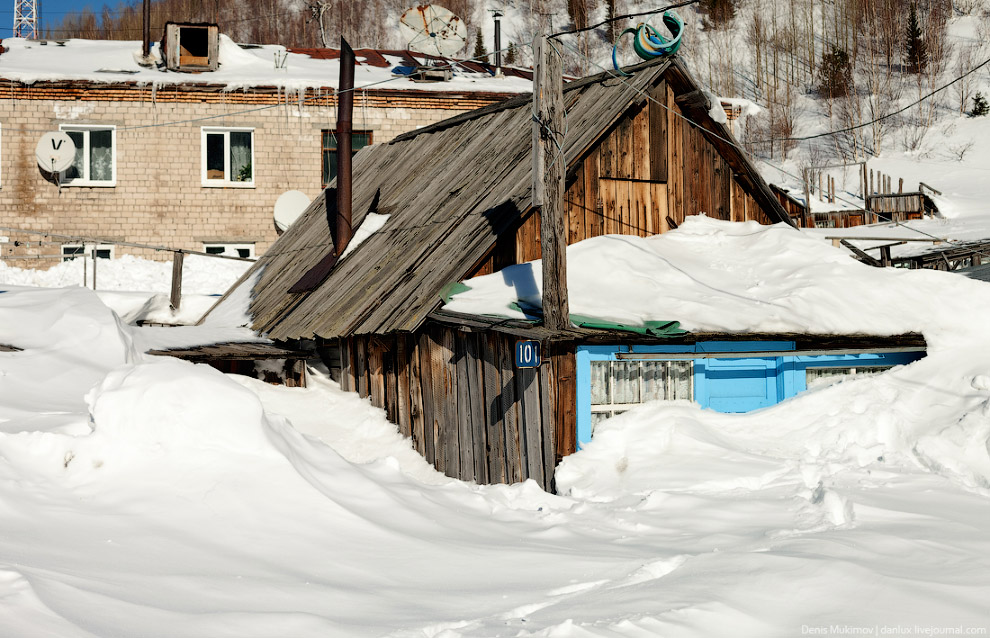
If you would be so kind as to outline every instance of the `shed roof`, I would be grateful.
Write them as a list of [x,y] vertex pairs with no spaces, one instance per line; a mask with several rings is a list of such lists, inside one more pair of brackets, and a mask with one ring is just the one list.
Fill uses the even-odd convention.
[[[380,192],[376,212],[391,215],[386,224],[334,267],[323,283],[310,293],[289,293],[291,287],[332,249],[324,198],[317,198],[304,214],[234,286],[250,280],[257,269],[264,269],[253,292],[250,308],[253,328],[277,340],[415,331],[441,303],[440,292],[447,283],[461,279],[483,259],[499,235],[509,230],[530,205],[531,171],[531,95],[526,95],[461,115],[399,137],[388,143],[365,147],[353,158],[353,221],[356,228]],[[647,89],[665,79],[681,94],[697,87],[677,58],[668,58],[628,68],[629,78],[606,72],[565,86],[567,130],[563,151],[568,168],[573,167],[630,108],[647,100]],[[787,215],[749,161],[731,141],[731,132],[703,112],[693,117],[704,130],[735,171],[738,180],[775,221],[787,221]]]

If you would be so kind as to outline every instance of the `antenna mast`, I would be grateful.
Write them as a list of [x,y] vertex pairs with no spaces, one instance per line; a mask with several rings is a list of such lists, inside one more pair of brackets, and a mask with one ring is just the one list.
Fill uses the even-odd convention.
[[14,14],[13,33],[14,37],[20,37],[33,39],[37,39],[38,5],[38,0],[14,0]]

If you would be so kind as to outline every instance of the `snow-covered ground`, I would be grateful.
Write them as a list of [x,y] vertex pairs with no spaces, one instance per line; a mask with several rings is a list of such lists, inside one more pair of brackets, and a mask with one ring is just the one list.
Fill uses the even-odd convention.
[[[768,263],[759,293],[768,301],[793,304],[830,277],[842,279],[844,290],[829,289],[829,295],[902,297],[914,306],[865,305],[894,326],[909,309],[932,344],[927,358],[892,372],[812,391],[772,408],[744,415],[717,414],[682,403],[647,405],[601,424],[592,443],[558,467],[559,496],[544,493],[533,484],[479,487],[440,476],[422,460],[378,410],[314,372],[309,389],[277,387],[184,362],[139,354],[155,337],[121,321],[92,290],[0,284],[0,343],[24,349],[0,354],[0,635],[7,637],[175,636],[612,637],[625,636],[985,635],[990,624],[990,343],[979,319],[990,309],[990,286],[949,273],[876,271],[849,262],[840,250],[803,238],[826,263],[818,269],[796,262],[802,251],[781,252],[780,236],[797,231],[694,221],[662,239],[684,247],[681,263],[689,274],[711,253],[690,250],[693,241],[719,242],[720,253]],[[741,274],[717,282],[725,292],[754,296],[739,283],[755,271],[740,264]],[[724,294],[710,296],[710,312],[731,311]]]

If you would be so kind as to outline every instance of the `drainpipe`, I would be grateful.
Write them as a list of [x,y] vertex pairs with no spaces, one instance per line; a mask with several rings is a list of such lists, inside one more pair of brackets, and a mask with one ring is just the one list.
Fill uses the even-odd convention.
[[337,146],[336,157],[337,161],[336,192],[338,210],[334,246],[337,256],[341,256],[352,236],[351,191],[352,177],[351,160],[352,138],[352,123],[355,58],[353,51],[345,39],[341,36],[340,75],[338,91]]
[[150,0],[144,0],[143,5],[143,42],[142,55],[145,60],[149,59],[150,53]]

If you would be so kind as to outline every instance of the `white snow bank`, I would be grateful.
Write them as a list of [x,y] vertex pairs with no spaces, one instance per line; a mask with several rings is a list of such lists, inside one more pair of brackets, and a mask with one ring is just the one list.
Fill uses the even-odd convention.
[[[956,287],[952,275],[931,274],[944,284],[934,301],[915,308],[927,333],[962,337],[933,342],[927,358],[886,374],[814,390],[769,409],[742,415],[719,414],[687,405],[646,405],[598,425],[592,444],[560,465],[556,480],[566,496],[545,495],[534,483],[481,487],[441,477],[427,465],[369,403],[317,376],[307,389],[276,387],[172,360],[131,359],[127,335],[148,331],[121,325],[91,290],[0,287],[0,338],[27,349],[0,355],[0,634],[11,638],[121,636],[389,636],[400,638],[711,636],[798,636],[835,627],[869,628],[873,635],[935,635],[940,628],[986,628],[990,579],[990,463],[990,339],[974,317],[985,313],[982,288]],[[720,286],[708,314],[730,314],[737,299],[768,289],[802,292],[794,277],[812,288],[824,275],[798,262],[777,228],[706,226],[688,224],[675,253],[722,264],[709,271],[687,271]],[[846,270],[845,258],[825,263],[852,291],[875,295],[871,269]],[[876,296],[916,298],[915,277],[885,279],[891,291]],[[645,251],[627,249],[611,266],[619,276]],[[637,276],[677,280],[661,267]],[[738,243],[749,241],[748,261],[736,262]]]
[[[990,287],[947,272],[874,268],[855,261],[848,253],[785,225],[762,226],[755,222],[735,223],[691,216],[678,230],[647,238],[619,235],[596,237],[567,247],[568,294],[571,314],[637,326],[649,321],[678,321],[690,331],[845,334],[860,333],[883,335],[922,331],[931,345],[942,340],[969,340],[978,323],[960,325],[954,318],[965,315],[980,316],[990,312]],[[454,295],[445,308],[453,311],[523,318],[525,313],[509,307],[513,302],[538,307],[541,302],[541,262],[537,260],[463,282],[471,289]]]
[[[967,362],[963,350],[936,352],[913,364],[882,375],[846,381],[801,396],[768,409],[737,415],[706,411],[691,403],[658,403],[614,417],[596,428],[595,436],[582,452],[564,459],[557,474],[558,487],[576,497],[602,499],[691,485],[743,490],[760,489],[785,477],[789,482],[799,477],[804,489],[812,490],[839,474],[931,471],[962,488],[990,497],[990,380],[982,363]],[[990,360],[990,345],[985,341],[967,352],[980,361]]]
[[94,430],[99,437],[113,440],[130,448],[153,448],[157,450],[221,450],[227,453],[263,454],[274,451],[265,434],[266,423],[261,403],[256,395],[232,383],[223,374],[208,366],[197,365],[171,358],[164,358],[154,362],[119,367],[110,372],[86,397]]
[[[172,262],[158,262],[127,255],[114,259],[97,261],[96,286],[101,299],[127,323],[142,321],[171,324],[194,324],[250,266],[249,262],[192,255],[185,255],[183,268],[182,297],[179,312],[171,308],[169,299],[172,277]],[[56,288],[74,286],[92,287],[93,269],[92,262],[85,263],[83,258],[58,263],[48,270],[23,269],[9,266],[0,260],[0,284]]]
[[372,406],[369,400],[360,398],[356,393],[341,391],[338,385],[310,369],[307,388],[291,388],[269,384],[249,377],[232,374],[231,378],[257,394],[263,400],[267,414],[283,416],[291,421],[293,428],[304,434],[317,438],[331,447],[344,458],[352,463],[365,464],[387,459],[395,462],[404,474],[425,484],[447,484],[455,481],[438,472],[413,448],[410,440],[400,435],[395,426],[387,420],[384,410]]
[[[0,431],[25,429],[77,432],[85,428],[85,421],[81,418],[84,394],[112,368],[137,359],[138,355],[129,333],[113,312],[100,302],[97,296],[85,289],[41,289],[0,285],[0,343],[20,348],[21,352],[0,353]],[[52,386],[60,388],[56,393],[48,391]]]

